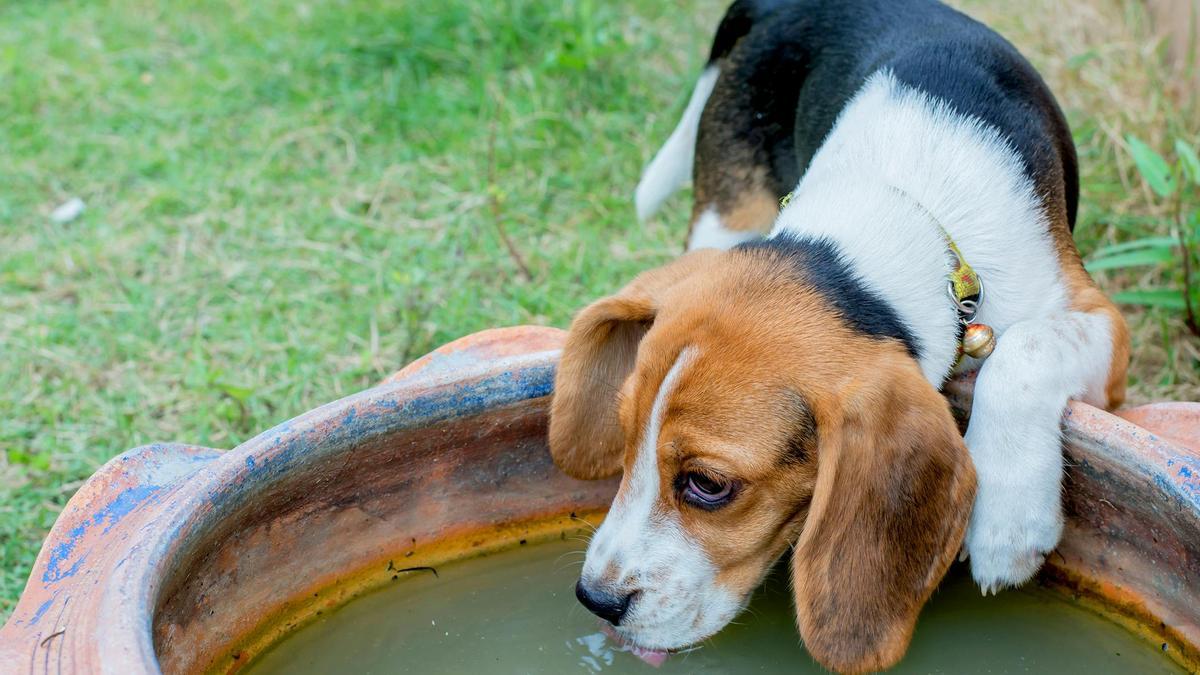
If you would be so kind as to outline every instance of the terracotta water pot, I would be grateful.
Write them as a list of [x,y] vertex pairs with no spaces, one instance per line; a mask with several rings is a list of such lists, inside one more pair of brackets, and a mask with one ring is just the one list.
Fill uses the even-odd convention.
[[[601,518],[618,482],[582,482],[559,473],[548,456],[545,438],[547,406],[563,333],[552,328],[520,327],[485,331],[447,345],[372,388],[302,414],[228,451],[178,444],[149,445],[131,450],[106,463],[71,499],[44,543],[20,602],[0,634],[0,673],[119,673],[236,671],[295,626],[362,593],[413,573],[415,568],[575,533]],[[1068,528],[1040,578],[1128,625],[1191,669],[1200,663],[1200,404],[1163,404],[1128,410],[1119,417],[1073,402],[1066,418]],[[970,383],[958,383],[948,391],[956,405],[965,406]]]

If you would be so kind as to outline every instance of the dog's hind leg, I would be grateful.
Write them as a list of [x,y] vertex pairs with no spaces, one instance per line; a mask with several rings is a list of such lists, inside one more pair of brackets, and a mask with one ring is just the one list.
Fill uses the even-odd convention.
[[780,199],[796,187],[804,164],[797,152],[797,116],[809,117],[807,110],[798,110],[801,93],[812,66],[813,49],[820,41],[807,3],[760,2],[744,4],[740,12],[729,11],[718,32],[713,51],[725,50],[718,61],[720,73],[699,120],[693,174],[695,195],[687,243],[688,250],[705,247],[728,248],[769,233],[780,211]]
[[[786,16],[795,3],[772,0],[739,0],[730,7],[717,30],[708,63],[675,130],[644,171],[635,195],[639,220],[647,218],[692,174],[696,194],[688,234],[688,248],[728,248],[768,232],[779,211],[779,199],[794,187],[799,177],[793,139],[797,102],[808,55],[802,44],[807,22]],[[794,30],[780,29],[783,21]]]
[[718,78],[719,66],[711,61],[698,79],[690,99],[680,120],[668,139],[644,170],[635,192],[635,204],[638,220],[644,221],[656,212],[665,200],[683,185],[689,176],[693,165],[697,135],[701,114]]

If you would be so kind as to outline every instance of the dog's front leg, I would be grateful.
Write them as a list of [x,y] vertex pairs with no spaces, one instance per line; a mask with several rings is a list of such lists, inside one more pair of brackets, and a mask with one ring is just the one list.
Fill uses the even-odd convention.
[[1001,335],[994,352],[982,366],[975,388],[971,417],[965,440],[977,470],[978,488],[965,544],[973,575],[985,593],[1025,582],[1039,569],[1045,557],[1058,543],[1063,527],[1061,502],[1062,458],[1060,424],[1068,398],[1076,397],[1105,406],[1105,385],[1112,357],[1112,326],[1106,313],[1070,312],[1063,316],[1016,323]]

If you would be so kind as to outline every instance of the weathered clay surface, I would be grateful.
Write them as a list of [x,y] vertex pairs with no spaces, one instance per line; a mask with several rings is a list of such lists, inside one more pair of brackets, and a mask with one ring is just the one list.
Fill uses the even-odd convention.
[[[449,344],[370,389],[292,419],[227,452],[179,444],[140,447],[110,461],[78,491],[47,538],[17,609],[0,633],[0,673],[121,673],[235,671],[292,627],[366,590],[452,559],[571,532],[603,514],[617,483],[574,481],[552,467],[544,442],[547,402],[563,332],[554,329],[525,327],[486,331]],[[1183,662],[1196,665],[1200,631],[1200,404],[1169,404],[1125,411],[1125,419],[1074,403],[1066,420],[1069,471],[1067,535],[1043,577],[1118,614]],[[950,392],[952,402],[969,407],[969,381]]]
[[1182,447],[1200,451],[1200,403],[1188,402],[1163,402],[1119,411],[1115,414],[1141,428],[1154,429],[1154,434],[1161,439]]
[[1184,446],[1189,438],[1194,440],[1200,413],[1200,403],[1145,406],[1121,414],[1156,426],[1155,432],[1084,404],[1072,402],[1066,423],[1067,475],[1064,491],[1067,526],[1064,538],[1042,575],[1046,580],[1066,585],[1094,605],[1102,605],[1141,624],[1138,629],[1194,669],[1200,669],[1200,541],[1200,443]]

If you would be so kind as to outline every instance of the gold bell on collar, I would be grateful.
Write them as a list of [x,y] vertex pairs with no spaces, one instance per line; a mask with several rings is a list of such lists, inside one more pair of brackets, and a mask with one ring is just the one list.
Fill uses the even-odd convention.
[[992,328],[986,324],[976,323],[971,323],[966,326],[962,339],[963,354],[981,360],[987,358],[993,351],[996,341]]
[[965,356],[980,360],[986,359],[993,351],[996,343],[994,331],[986,324],[973,322],[983,298],[983,286],[982,279],[966,261],[948,232],[938,224],[949,251],[951,267],[948,277],[948,293],[954,305],[960,324],[963,328],[956,364]]

